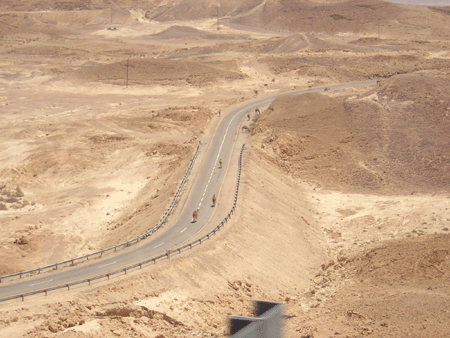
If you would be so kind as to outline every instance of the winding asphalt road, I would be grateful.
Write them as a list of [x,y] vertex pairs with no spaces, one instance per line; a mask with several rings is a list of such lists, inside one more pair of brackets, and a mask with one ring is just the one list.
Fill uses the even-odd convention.
[[[226,164],[224,160],[223,170],[218,168],[220,158],[227,160],[232,152],[241,121],[247,114],[257,108],[268,105],[277,97],[315,92],[324,92],[324,87],[278,94],[240,106],[223,117],[210,144],[206,155],[180,217],[173,226],[164,231],[161,235],[145,244],[129,251],[108,255],[108,257],[91,264],[82,264],[77,267],[68,268],[61,272],[45,273],[39,278],[2,282],[0,289],[0,299],[61,285],[88,278],[125,267],[165,252],[194,236],[209,220],[214,210],[211,206],[213,193],[217,196],[224,179],[226,171]],[[357,86],[368,86],[375,85],[376,81],[367,81],[329,86],[331,91],[339,89]],[[199,208],[198,221],[192,224],[192,211]]]

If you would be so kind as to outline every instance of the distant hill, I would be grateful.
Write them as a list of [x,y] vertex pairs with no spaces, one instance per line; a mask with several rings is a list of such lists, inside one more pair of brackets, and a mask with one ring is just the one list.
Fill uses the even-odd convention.
[[216,34],[203,31],[192,27],[186,26],[180,26],[176,25],[170,27],[167,29],[156,34],[154,34],[151,36],[161,39],[179,39],[191,37],[198,37],[203,39],[214,40],[229,39],[238,38],[242,39],[244,35],[222,34]]
[[262,0],[188,0],[168,0],[161,5],[148,10],[146,16],[148,19],[160,21],[193,20],[212,18],[217,18],[219,7],[219,16],[227,18],[233,17],[250,12],[265,2]]
[[60,0],[56,1],[52,0],[2,0],[0,3],[0,11],[46,11],[50,10],[65,11],[93,10],[115,8],[121,8],[130,10],[133,9],[150,9],[159,6],[162,1],[160,0],[111,0],[113,1],[105,0]]
[[277,0],[127,0],[60,0],[56,2],[48,0],[2,0],[0,4],[0,11],[67,11],[78,12],[82,10],[104,10],[102,17],[90,23],[106,22],[109,11],[113,10],[119,22],[125,22],[129,21],[125,12],[133,10],[144,11],[146,19],[157,21],[177,21],[215,19],[219,13],[222,24],[248,26],[259,29],[293,32],[320,32],[332,34],[345,33],[365,33],[373,35],[379,34],[385,38],[391,38],[399,35],[414,38],[431,38],[439,31],[439,38],[450,38],[450,32],[442,32],[442,28],[450,19],[450,7],[438,7],[406,6],[379,0],[291,0],[287,1]]
[[[213,18],[217,18],[217,9],[220,4],[220,16],[223,23],[242,25],[280,31],[301,32],[322,32],[334,34],[342,32],[363,33],[377,34],[379,31],[382,35],[411,34],[432,34],[433,29],[439,30],[450,18],[450,11],[440,8],[431,8],[419,6],[406,6],[378,0],[292,0],[288,1],[274,0],[252,0],[244,1],[228,0],[169,0],[163,4],[149,8],[145,15],[148,19],[159,21],[191,20]],[[425,22],[423,26],[417,23],[421,21]]]

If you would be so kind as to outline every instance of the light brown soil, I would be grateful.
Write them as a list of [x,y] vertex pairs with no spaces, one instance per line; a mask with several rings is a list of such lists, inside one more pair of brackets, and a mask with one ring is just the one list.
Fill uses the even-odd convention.
[[[377,1],[221,1],[221,27],[217,29],[217,4],[209,1],[115,1],[112,7],[104,1],[3,1],[0,7],[0,140],[0,271],[2,275],[48,264],[105,248],[141,234],[160,219],[169,205],[199,141],[206,147],[219,121],[216,112],[228,113],[231,105],[254,98],[257,89],[259,98],[294,89],[371,79],[380,80],[378,85],[279,98],[246,123],[251,132],[238,137],[247,138],[238,208],[224,230],[205,244],[157,265],[111,280],[88,286],[0,304],[0,336],[31,337],[224,337],[227,315],[249,315],[254,298],[286,303],[285,337],[446,337],[449,330],[449,197],[450,31],[448,25],[450,12],[445,8],[406,7]],[[224,185],[213,222],[229,209],[235,178],[230,172],[229,184]]]
[[253,135],[265,131],[261,147],[278,155],[279,163],[295,176],[311,182],[315,181],[326,188],[339,189],[356,192],[378,192],[392,194],[413,192],[442,193],[449,191],[450,145],[448,130],[450,126],[450,93],[449,89],[450,81],[435,74],[419,72],[413,75],[399,75],[381,82],[378,87],[359,95],[345,96],[335,96],[319,93],[285,97],[276,100],[261,116],[252,128]]

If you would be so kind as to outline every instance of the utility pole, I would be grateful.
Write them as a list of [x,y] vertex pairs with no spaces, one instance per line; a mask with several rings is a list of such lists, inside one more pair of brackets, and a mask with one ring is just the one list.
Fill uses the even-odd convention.
[[378,19],[378,39],[380,39],[380,19]]
[[128,71],[129,65],[129,61],[127,58],[126,71],[126,89],[128,86]]
[[217,30],[220,30],[220,3],[217,7]]

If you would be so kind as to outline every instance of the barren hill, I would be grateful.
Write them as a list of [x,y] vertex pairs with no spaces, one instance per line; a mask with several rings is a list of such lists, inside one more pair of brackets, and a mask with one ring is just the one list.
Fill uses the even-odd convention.
[[[234,71],[227,69],[223,69],[219,66],[212,66],[193,61],[185,61],[153,59],[132,59],[128,61],[128,72],[129,84],[169,84],[186,83],[199,86],[203,86],[220,79],[224,79],[231,81],[241,79],[245,76],[236,69]],[[125,70],[127,67],[127,62],[121,62],[112,64],[87,67],[77,71],[70,75],[81,80],[94,81],[124,85],[126,80]]]
[[164,1],[160,0],[115,0],[111,1],[103,0],[60,0],[56,1],[46,0],[31,0],[26,2],[10,0],[1,1],[0,7],[0,11],[69,11],[92,10],[97,10],[110,9],[111,7],[118,8],[122,7],[123,8],[133,9],[142,8],[151,8],[157,6]]
[[[267,29],[295,32],[311,32],[340,33],[347,32],[376,34],[381,31],[383,35],[396,36],[400,34],[407,34],[414,27],[414,36],[428,37],[438,32],[448,19],[449,13],[445,9],[407,6],[376,0],[311,1],[297,0],[288,2],[276,0],[230,1],[199,0],[193,1],[186,0],[182,1],[170,1],[163,5],[152,8],[146,12],[146,18],[161,21],[186,20],[192,20],[209,18],[213,19],[217,17],[217,9],[220,4],[220,14],[226,22]],[[418,20],[427,22],[427,26],[415,25]]]
[[[446,23],[450,14],[445,8],[434,8],[407,6],[376,0],[307,1],[303,0],[298,0],[286,2],[277,0],[228,1],[220,0],[184,0],[180,1],[170,0],[166,1],[156,0],[150,2],[144,1],[140,2],[124,0],[117,0],[112,3],[99,0],[73,2],[65,0],[56,2],[36,1],[29,3],[25,6],[22,2],[11,1],[1,2],[0,11],[6,12],[2,18],[2,22],[12,22],[15,18],[10,18],[8,12],[36,12],[43,11],[40,16],[51,22],[48,11],[65,12],[75,12],[74,16],[86,16],[85,11],[101,11],[96,13],[97,19],[90,18],[89,22],[106,23],[113,17],[116,22],[126,22],[130,20],[130,15],[126,13],[131,10],[143,11],[146,19],[164,22],[180,20],[190,20],[217,19],[218,7],[222,23],[243,25],[249,27],[256,27],[278,31],[326,33],[330,34],[343,33],[381,34],[388,37],[407,36],[411,39],[417,38],[426,39],[436,34],[448,36],[448,33],[439,29]],[[427,23],[426,26],[416,25],[418,21]],[[87,19],[77,18],[81,22]],[[15,16],[23,17],[20,13]]]
[[260,0],[251,0],[245,1],[233,0],[227,1],[229,0],[183,0],[179,1],[173,0],[169,0],[157,7],[153,8],[146,12],[146,18],[159,21],[192,20],[206,19],[213,18],[217,18],[218,10],[219,7],[219,15],[223,17],[230,17],[249,12],[260,5],[264,1]]
[[[450,117],[450,14],[449,9],[403,6],[377,0],[251,0],[162,0],[4,1],[0,3],[0,271],[1,275],[50,264],[96,251],[136,237],[155,225],[170,204],[196,146],[201,144],[199,157],[175,210],[164,226],[163,232],[176,220],[219,122],[234,106],[288,92],[311,89],[307,95],[281,97],[244,119],[235,137],[245,145],[238,205],[232,218],[218,234],[197,247],[147,268],[103,281],[0,305],[0,336],[50,338],[89,337],[134,337],[149,338],[226,336],[226,315],[249,315],[254,298],[285,303],[286,337],[448,337],[449,275]],[[222,220],[234,195],[234,179],[227,179],[219,193],[218,204],[204,232]],[[377,85],[336,89],[336,84],[369,80],[379,81]],[[224,160],[224,171],[236,164],[236,157]],[[221,27],[217,30],[218,4]]]
[[422,73],[414,75],[399,75],[382,82],[379,87],[360,96],[330,98],[322,93],[280,98],[274,101],[254,126],[254,132],[266,131],[267,135],[262,144],[267,149],[272,149],[292,174],[297,175],[303,179],[315,181],[329,188],[342,188],[353,191],[376,191],[385,193],[450,191],[450,139],[447,131],[450,127],[450,102],[449,81],[437,75]]
[[230,40],[239,38],[241,39],[245,38],[245,36],[234,34],[216,34],[209,32],[203,31],[192,27],[184,26],[171,26],[171,27],[161,32],[154,34],[153,37],[159,39],[185,39],[194,37],[199,38],[211,40]]

